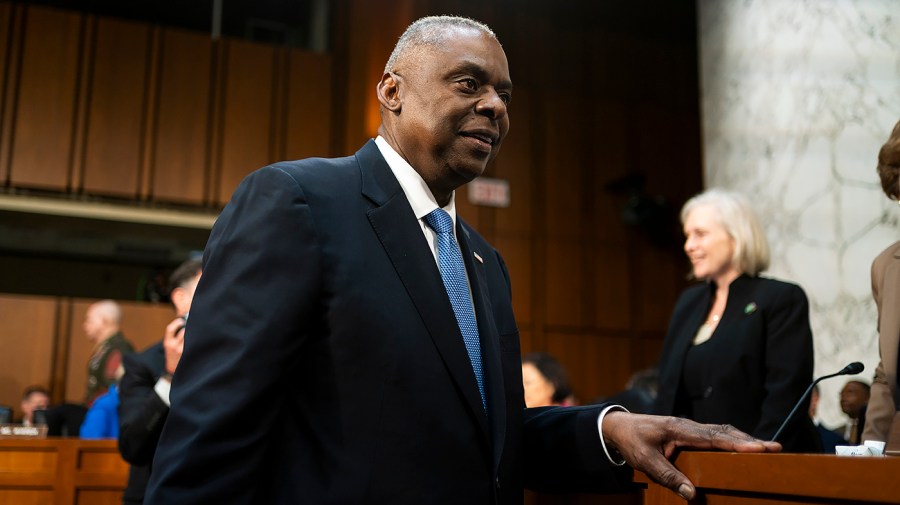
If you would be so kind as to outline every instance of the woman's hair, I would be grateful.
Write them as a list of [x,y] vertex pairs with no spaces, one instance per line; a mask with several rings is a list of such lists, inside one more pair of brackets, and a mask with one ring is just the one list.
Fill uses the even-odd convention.
[[755,276],[768,268],[770,260],[769,247],[766,237],[757,217],[746,199],[740,194],[717,188],[711,188],[693,197],[685,203],[681,211],[681,220],[683,225],[691,211],[700,207],[708,207],[713,209],[717,221],[733,239],[735,243],[733,260],[742,272]]
[[523,356],[522,364],[531,363],[555,389],[551,401],[556,404],[561,403],[567,398],[572,395],[572,392],[566,372],[563,366],[552,355],[542,352],[534,352]]
[[898,121],[886,143],[882,146],[879,152],[878,159],[877,171],[881,180],[882,188],[886,196],[893,200],[900,200],[900,187],[898,187],[898,179],[900,179],[900,121]]

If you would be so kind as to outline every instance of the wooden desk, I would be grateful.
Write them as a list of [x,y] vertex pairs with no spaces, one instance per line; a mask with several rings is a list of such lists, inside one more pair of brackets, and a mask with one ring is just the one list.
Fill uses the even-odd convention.
[[[676,466],[697,486],[698,496],[693,502],[706,505],[815,504],[900,504],[900,457],[841,457],[829,455],[769,454],[748,454],[697,452],[684,452],[676,458]],[[635,481],[649,484],[644,496],[644,505],[685,505],[685,501],[670,491],[649,481],[643,473],[636,472]]]
[[0,438],[0,505],[120,505],[128,474],[128,465],[119,454],[115,440],[82,440],[74,438],[20,439]]
[[[689,477],[698,489],[698,499],[693,502],[705,505],[820,504],[900,504],[900,457],[875,458],[782,454],[744,454],[701,452],[684,452],[675,460],[676,466]],[[127,479],[128,465],[121,459],[114,440],[88,440],[55,438],[39,439],[0,439],[0,505],[119,505]],[[637,471],[635,481],[646,484],[643,505],[684,505],[685,501],[670,491],[650,482],[644,475]],[[547,503],[633,503],[639,500],[639,494],[632,497],[571,496],[558,498]],[[536,496],[527,501],[542,503]]]

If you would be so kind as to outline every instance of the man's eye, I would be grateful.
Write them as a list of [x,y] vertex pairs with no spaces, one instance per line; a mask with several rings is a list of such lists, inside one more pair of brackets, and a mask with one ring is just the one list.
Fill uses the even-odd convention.
[[504,102],[505,105],[509,105],[511,101],[512,98],[510,94],[506,93],[500,93],[499,95],[500,99]]
[[472,90],[477,90],[478,88],[478,84],[476,80],[471,78],[465,78],[460,81],[467,89]]

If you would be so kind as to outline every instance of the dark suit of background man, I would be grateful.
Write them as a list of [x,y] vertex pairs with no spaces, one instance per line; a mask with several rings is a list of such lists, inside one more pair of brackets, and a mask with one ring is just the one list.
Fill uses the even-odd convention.
[[169,280],[170,298],[177,316],[166,328],[163,340],[138,354],[126,355],[124,359],[125,373],[119,387],[119,448],[124,459],[131,464],[128,483],[123,495],[123,505],[138,505],[143,503],[145,493],[156,448],[170,405],[170,381],[182,355],[184,319],[190,309],[194,292],[201,275],[201,260],[189,259],[174,270]]
[[[614,412],[601,419],[604,406],[524,409],[518,330],[512,314],[508,273],[499,254],[469,226],[457,219],[454,225],[479,334],[484,398],[437,264],[436,238],[424,217],[439,207],[455,217],[454,190],[480,175],[499,148],[509,126],[507,108],[512,91],[506,56],[488,27],[462,18],[436,17],[415,22],[400,39],[376,88],[383,118],[378,137],[350,157],[278,163],[255,172],[243,181],[212,230],[186,336],[184,357],[174,377],[171,410],[158,446],[146,502],[153,504],[323,504],[521,504],[524,485],[547,490],[612,490],[630,481],[630,469],[613,465],[604,450],[658,477],[672,467],[666,459],[676,443],[752,451],[777,450],[779,445],[760,442],[742,433],[693,423]],[[667,473],[666,484],[690,497],[695,490],[678,471]]]

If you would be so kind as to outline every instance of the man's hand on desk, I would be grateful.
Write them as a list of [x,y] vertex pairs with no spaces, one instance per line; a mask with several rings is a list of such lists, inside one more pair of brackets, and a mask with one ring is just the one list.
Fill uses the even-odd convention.
[[729,425],[715,425],[701,424],[685,419],[671,417],[644,415],[615,411],[608,414],[602,424],[604,440],[621,454],[631,467],[645,473],[652,480],[672,490],[687,500],[694,499],[695,487],[669,460],[677,448],[686,448],[743,452],[778,452],[782,449],[779,443],[759,440]]

